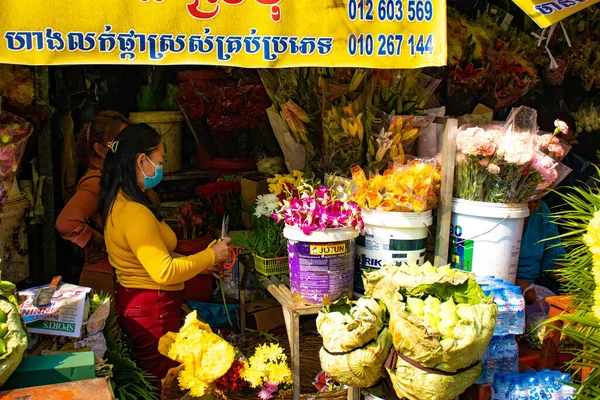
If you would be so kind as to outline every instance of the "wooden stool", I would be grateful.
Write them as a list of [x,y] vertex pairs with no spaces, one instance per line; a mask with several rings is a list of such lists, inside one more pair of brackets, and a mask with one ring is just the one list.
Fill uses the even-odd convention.
[[[288,286],[281,282],[275,277],[271,277],[262,282],[265,287],[281,305],[283,310],[288,338],[290,344],[291,354],[291,367],[293,377],[292,400],[300,400],[300,316],[305,315],[316,315],[322,306],[313,304],[295,302]],[[351,387],[348,390],[348,400],[360,400],[360,389]]]

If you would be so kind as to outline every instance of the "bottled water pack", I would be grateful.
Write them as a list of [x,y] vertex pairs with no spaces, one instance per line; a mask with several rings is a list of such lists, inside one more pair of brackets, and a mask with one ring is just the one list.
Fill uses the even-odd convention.
[[482,360],[482,373],[476,382],[479,384],[492,383],[496,374],[510,374],[518,371],[518,345],[513,334],[505,336],[494,336],[491,341],[485,354]]
[[498,308],[498,312],[496,326],[494,333],[495,336],[516,335],[520,335],[524,333],[525,329],[525,301],[520,287],[491,276],[476,278],[486,295],[492,295]]
[[559,371],[543,370],[539,372],[533,371],[524,373],[500,374],[495,375],[492,387],[492,400],[532,400],[536,399],[559,400],[570,400],[574,399],[575,389],[570,385],[571,381],[569,374],[563,373]]

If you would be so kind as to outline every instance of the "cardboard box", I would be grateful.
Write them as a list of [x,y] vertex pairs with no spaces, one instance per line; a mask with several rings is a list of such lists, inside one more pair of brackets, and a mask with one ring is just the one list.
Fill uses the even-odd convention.
[[285,322],[281,305],[276,301],[272,299],[262,300],[250,302],[246,304],[246,324],[247,328],[263,331],[270,331],[286,325]]
[[50,304],[44,307],[38,308],[33,305],[33,298],[36,292],[40,287],[32,288],[18,292],[20,305],[19,306],[23,316],[27,329],[32,333],[71,337],[76,338],[80,338],[83,323],[89,311],[88,295],[92,289],[66,283],[60,286],[55,293]]
[[249,211],[251,210],[255,203],[257,196],[269,193],[267,180],[271,175],[259,172],[247,172],[242,175],[240,183],[241,183],[241,190],[243,210],[248,211],[242,213],[242,223],[246,229],[252,229],[252,215]]
[[19,366],[2,388],[5,389],[14,389],[85,380],[95,378],[95,364],[94,353],[90,351],[46,356],[24,357]]

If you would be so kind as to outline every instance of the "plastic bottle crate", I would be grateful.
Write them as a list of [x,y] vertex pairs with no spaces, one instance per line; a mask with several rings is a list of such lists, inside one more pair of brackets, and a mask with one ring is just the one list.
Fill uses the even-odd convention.
[[268,258],[263,258],[254,254],[254,260],[256,271],[265,276],[280,275],[289,273],[288,261],[288,257]]

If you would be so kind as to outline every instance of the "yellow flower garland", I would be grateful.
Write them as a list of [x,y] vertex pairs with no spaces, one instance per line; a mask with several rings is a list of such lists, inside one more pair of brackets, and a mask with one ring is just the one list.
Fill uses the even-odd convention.
[[600,211],[596,211],[587,228],[587,232],[584,236],[583,239],[585,243],[589,248],[593,257],[593,270],[596,287],[594,297],[594,303],[593,310],[596,318],[600,319]]

